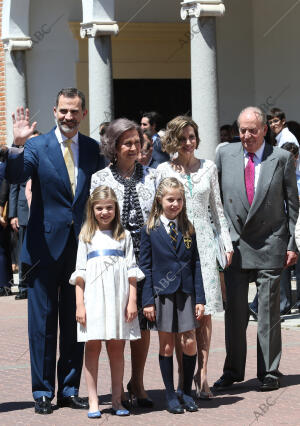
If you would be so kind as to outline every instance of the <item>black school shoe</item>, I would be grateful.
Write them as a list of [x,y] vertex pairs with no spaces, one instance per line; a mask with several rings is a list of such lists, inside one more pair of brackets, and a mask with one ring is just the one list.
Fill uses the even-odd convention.
[[198,407],[192,397],[183,393],[182,393],[180,397],[180,401],[185,410],[190,412],[194,412],[198,411]]
[[52,414],[53,410],[53,405],[52,407],[51,401],[47,396],[43,396],[36,399],[35,404],[35,413],[40,414]]
[[177,397],[176,396],[173,398],[167,399],[167,411],[173,414],[180,414],[184,413],[184,410]]

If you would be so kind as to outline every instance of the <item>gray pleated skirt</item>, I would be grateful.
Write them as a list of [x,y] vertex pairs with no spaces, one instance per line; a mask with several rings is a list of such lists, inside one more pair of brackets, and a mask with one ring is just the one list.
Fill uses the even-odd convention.
[[169,295],[160,295],[155,298],[156,316],[157,331],[170,332],[178,332],[180,333],[194,329],[199,326],[195,316],[195,296],[192,294],[187,294],[179,290],[177,292]]

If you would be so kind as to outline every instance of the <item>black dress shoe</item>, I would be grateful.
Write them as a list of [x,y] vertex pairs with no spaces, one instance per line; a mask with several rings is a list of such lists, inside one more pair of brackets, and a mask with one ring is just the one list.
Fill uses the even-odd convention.
[[260,388],[260,389],[262,392],[266,392],[275,390],[279,389],[280,386],[279,381],[277,378],[267,377],[265,378],[264,378],[263,382]]
[[148,408],[149,408],[153,407],[154,403],[153,405],[153,400],[147,397],[148,398],[137,398],[137,403],[139,407]]
[[22,300],[27,299],[27,291],[22,291],[24,292],[20,292],[15,296],[15,300]]
[[[140,398],[135,395],[132,388],[131,383],[130,381],[127,385],[128,394],[129,396],[129,400],[131,404],[132,407],[133,405],[133,400],[135,396],[139,407],[148,408],[154,407],[153,406],[153,400],[148,397],[144,398]],[[123,403],[122,403],[124,407],[128,409]]]
[[68,407],[74,409],[88,409],[89,407],[88,401],[84,399],[77,396],[69,396],[67,397],[58,398],[57,401],[57,406],[61,408],[64,407]]
[[122,406],[128,410],[129,412],[132,407],[132,404],[130,400],[121,400],[121,402]]
[[51,414],[53,411],[51,400],[46,396],[42,396],[35,401],[35,412],[39,414]]
[[234,382],[235,381],[230,378],[226,377],[223,377],[223,376],[215,382],[213,386],[215,388],[220,389],[230,387]]

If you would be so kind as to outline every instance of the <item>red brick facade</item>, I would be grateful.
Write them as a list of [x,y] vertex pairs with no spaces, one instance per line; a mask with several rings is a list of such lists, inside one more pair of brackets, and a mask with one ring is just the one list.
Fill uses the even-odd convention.
[[[0,144],[5,144],[6,142],[6,112],[5,91],[5,59],[3,45],[2,41],[0,39]],[[2,28],[2,14],[3,0],[0,0],[0,36],[1,38]]]

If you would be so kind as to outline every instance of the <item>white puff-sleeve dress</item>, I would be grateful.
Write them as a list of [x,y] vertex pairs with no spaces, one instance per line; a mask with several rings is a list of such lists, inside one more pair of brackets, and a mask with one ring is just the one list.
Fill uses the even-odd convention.
[[76,269],[70,279],[70,284],[74,285],[77,277],[81,277],[85,281],[84,298],[84,302],[86,310],[86,328],[77,323],[77,338],[78,342],[85,342],[91,340],[107,340],[116,339],[135,340],[140,338],[140,330],[138,318],[129,323],[125,321],[125,316],[129,295],[129,283],[128,278],[134,277],[139,281],[143,279],[144,275],[141,270],[137,267],[130,233],[126,230],[124,239],[117,241],[113,239],[111,231],[103,231],[97,230],[90,244],[79,240],[77,256]]

